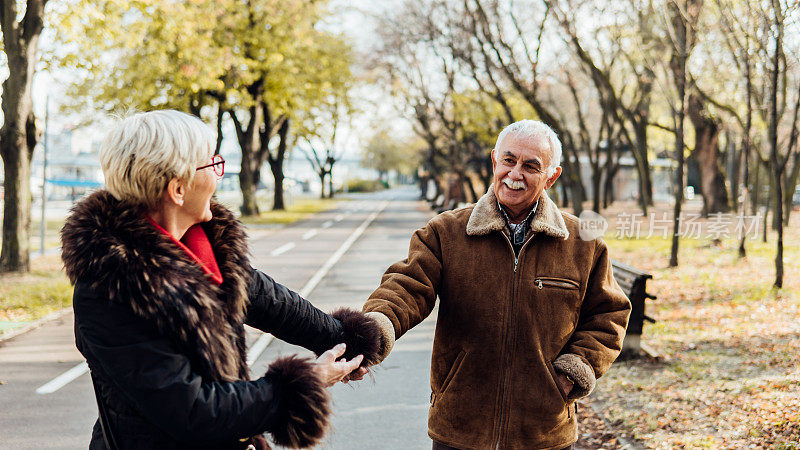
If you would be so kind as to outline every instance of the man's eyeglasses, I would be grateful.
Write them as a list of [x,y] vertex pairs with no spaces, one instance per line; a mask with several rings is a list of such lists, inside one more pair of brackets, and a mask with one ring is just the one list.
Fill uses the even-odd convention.
[[213,167],[213,171],[218,177],[222,177],[224,174],[224,168],[225,160],[218,153],[217,155],[212,156],[211,163],[197,168],[196,170],[201,170],[209,167]]

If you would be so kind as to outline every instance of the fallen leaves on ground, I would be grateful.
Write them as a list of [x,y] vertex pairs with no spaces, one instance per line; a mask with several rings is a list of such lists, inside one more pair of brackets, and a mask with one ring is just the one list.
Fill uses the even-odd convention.
[[653,274],[654,279],[648,282],[648,291],[659,298],[648,302],[645,311],[659,321],[655,324],[646,324],[642,341],[663,355],[662,361],[617,361],[599,383],[593,398],[601,406],[603,418],[619,434],[628,434],[636,443],[648,448],[774,448],[781,449],[800,448],[800,293],[800,212],[794,212],[791,226],[785,229],[784,252],[785,275],[783,290],[772,290],[774,278],[775,233],[771,231],[768,243],[747,239],[748,256],[744,259],[737,258],[738,240],[724,240],[710,245],[708,241],[682,239],[678,268],[667,268],[669,245],[668,239],[607,239],[612,257]]

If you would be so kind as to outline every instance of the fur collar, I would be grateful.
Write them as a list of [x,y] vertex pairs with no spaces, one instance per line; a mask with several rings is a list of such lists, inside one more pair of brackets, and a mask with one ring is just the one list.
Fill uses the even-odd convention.
[[[505,227],[505,221],[499,208],[497,199],[493,191],[493,185],[491,185],[486,194],[479,199],[470,215],[467,225],[467,234],[471,236],[478,236],[487,235],[494,231],[502,231]],[[539,200],[539,205],[531,221],[531,231],[537,233],[541,232],[554,238],[567,239],[569,234],[561,212],[544,190]]]
[[245,230],[229,210],[212,201],[213,220],[202,225],[211,243],[224,280],[221,286],[210,283],[202,268],[168,238],[146,220],[142,208],[115,199],[108,191],[100,190],[90,195],[75,205],[62,230],[62,256],[68,276],[73,284],[80,279],[113,302],[129,306],[134,314],[156,325],[160,332],[173,339],[198,367],[198,372],[214,381],[248,379],[243,326],[245,316],[250,269]]

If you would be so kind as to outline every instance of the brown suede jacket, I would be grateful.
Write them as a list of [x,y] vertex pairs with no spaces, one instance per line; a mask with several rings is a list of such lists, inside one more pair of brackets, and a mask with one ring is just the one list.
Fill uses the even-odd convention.
[[[544,192],[520,254],[516,259],[492,188],[476,205],[440,214],[412,235],[408,258],[391,265],[362,309],[383,325],[383,357],[388,355],[395,340],[427,317],[440,299],[431,366],[431,406],[429,414],[429,436],[437,442],[461,449],[561,449],[577,441],[574,400],[590,394],[597,380],[618,356],[630,311],[630,303],[613,278],[606,244],[600,239],[585,241],[578,236],[578,218],[560,211]],[[575,387],[566,397],[558,388],[554,378],[558,370],[575,381]]]

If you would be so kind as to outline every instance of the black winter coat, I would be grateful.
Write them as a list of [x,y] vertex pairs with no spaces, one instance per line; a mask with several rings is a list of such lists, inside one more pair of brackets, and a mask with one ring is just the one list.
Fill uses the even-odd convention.
[[[213,220],[203,224],[224,279],[222,286],[211,284],[201,268],[171,241],[148,223],[141,208],[116,200],[106,191],[98,191],[77,204],[62,231],[62,255],[68,276],[75,285],[73,301],[76,345],[88,362],[101,399],[106,408],[109,424],[118,444],[125,449],[186,448],[244,448],[246,439],[268,431],[279,446],[304,447],[315,444],[325,432],[329,410],[327,390],[311,369],[311,361],[295,357],[283,358],[271,364],[265,376],[250,381],[246,360],[244,323],[319,354],[341,342],[347,343],[347,358],[364,353],[364,366],[376,361],[380,346],[378,325],[358,312],[342,309],[329,316],[268,276],[250,267],[244,229],[228,209],[212,202]],[[105,448],[100,427],[96,422],[90,448]]]

